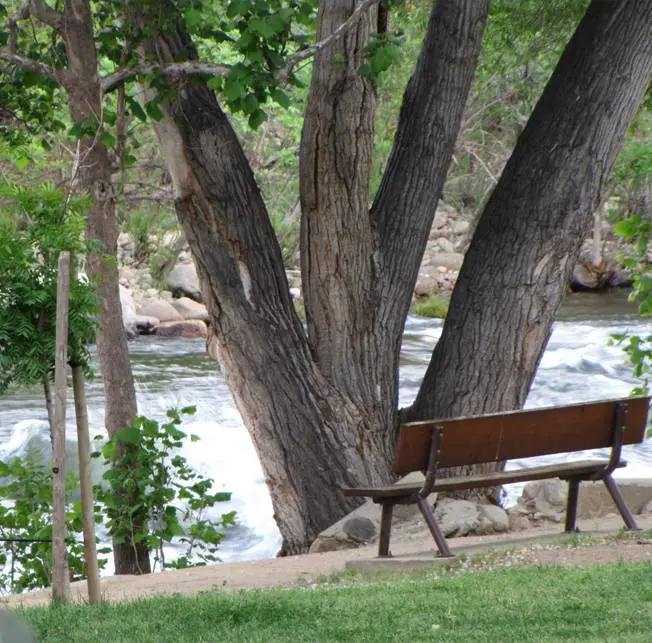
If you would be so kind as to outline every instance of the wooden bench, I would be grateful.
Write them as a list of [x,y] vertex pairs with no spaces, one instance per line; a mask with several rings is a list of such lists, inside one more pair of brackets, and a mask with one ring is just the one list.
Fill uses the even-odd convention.
[[[382,506],[378,556],[388,557],[393,507],[397,504],[417,504],[426,522],[442,556],[453,556],[427,500],[431,492],[448,492],[557,477],[569,482],[565,532],[575,531],[579,483],[584,480],[603,480],[628,529],[638,528],[612,476],[614,469],[627,465],[621,458],[621,446],[643,442],[647,422],[649,398],[640,397],[473,417],[405,423],[400,427],[393,470],[398,476],[421,470],[426,476],[422,483],[399,483],[391,486],[371,488],[343,488],[344,495],[369,497]],[[438,479],[440,468],[471,465],[611,447],[610,458],[582,460],[508,471]]]

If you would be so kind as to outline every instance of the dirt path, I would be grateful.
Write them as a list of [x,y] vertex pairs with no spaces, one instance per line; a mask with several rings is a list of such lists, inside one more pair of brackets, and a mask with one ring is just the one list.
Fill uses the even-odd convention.
[[[408,538],[398,538],[392,544],[393,559],[377,561],[375,545],[359,549],[235,563],[225,563],[203,567],[142,576],[113,576],[102,579],[103,597],[111,601],[131,600],[143,597],[176,593],[191,594],[212,589],[233,590],[293,586],[300,583],[312,583],[323,577],[344,571],[348,565],[372,571],[383,568],[412,569],[433,561],[433,541],[425,533]],[[616,537],[622,526],[621,519],[615,517],[579,521],[580,530],[596,535],[595,540],[588,536],[580,539],[581,546],[570,544],[567,537],[560,545],[560,525],[500,535],[454,539],[450,541],[454,552],[466,554],[461,565],[472,565],[473,555],[479,553],[490,560],[494,551],[509,551],[505,560],[510,564],[547,564],[580,565],[624,561],[652,561],[652,539],[645,535],[622,538]],[[45,590],[12,597],[8,600],[8,605],[47,605],[50,599],[50,591]],[[86,598],[85,582],[73,583],[72,591],[75,600],[82,601]],[[636,517],[644,530],[652,529],[652,516]]]

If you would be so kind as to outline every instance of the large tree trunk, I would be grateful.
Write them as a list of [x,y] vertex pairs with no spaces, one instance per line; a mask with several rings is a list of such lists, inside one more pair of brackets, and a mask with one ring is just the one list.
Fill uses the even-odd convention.
[[[376,15],[365,16],[352,32],[323,49],[317,58],[302,145],[302,200],[306,218],[302,225],[302,258],[308,318],[308,337],[293,311],[278,245],[255,180],[236,136],[212,93],[203,84],[178,79],[176,99],[165,104],[164,119],[156,126],[177,196],[177,211],[194,254],[210,316],[219,361],[260,456],[287,554],[306,550],[316,535],[358,503],[338,492],[339,485],[379,484],[389,481],[396,412],[398,359],[401,335],[411,291],[434,212],[473,73],[486,14],[486,2],[437,2],[420,62],[409,93],[417,103],[422,96],[431,112],[420,120],[422,126],[440,124],[436,134],[422,142],[413,128],[397,146],[399,159],[415,144],[426,176],[417,197],[408,200],[411,214],[420,221],[410,230],[410,216],[403,216],[407,227],[392,224],[394,232],[390,244],[378,234],[392,217],[390,202],[370,215],[367,205],[375,97],[369,83],[357,74],[364,47],[368,42]],[[145,54],[163,64],[195,52],[180,22],[173,29],[169,20],[165,30],[145,45]],[[356,7],[352,0],[321,3],[318,33],[323,39],[345,20]],[[410,267],[407,276],[399,274],[397,253],[403,252]],[[403,282],[399,305],[387,298],[400,290],[395,280]],[[402,117],[402,122],[415,117],[409,109]],[[152,20],[145,14],[132,20]],[[388,193],[401,191],[389,185]],[[397,184],[405,178],[397,172]]]
[[[99,304],[99,326],[96,333],[96,341],[105,394],[105,425],[109,436],[134,423],[137,413],[135,390],[128,352],[127,339],[123,323],[119,292],[119,279],[117,259],[117,228],[113,190],[111,162],[106,147],[95,137],[86,136],[80,140],[78,160],[78,179],[81,186],[88,192],[91,202],[87,215],[87,237],[94,245],[88,256],[88,273],[96,287]],[[73,123],[102,122],[102,98],[99,80],[90,6],[88,0],[66,0],[63,18],[62,33],[68,58],[68,68],[63,78],[63,84],[68,96]],[[147,573],[151,572],[148,549],[145,543],[113,543],[116,573],[121,574]]]
[[617,2],[593,1],[563,55],[514,150],[480,220],[457,281],[446,322],[415,403],[405,416],[412,418],[443,417],[498,412],[522,407],[551,331],[554,317],[562,301],[571,269],[575,261],[628,126],[644,96],[652,73],[652,2],[625,1]]

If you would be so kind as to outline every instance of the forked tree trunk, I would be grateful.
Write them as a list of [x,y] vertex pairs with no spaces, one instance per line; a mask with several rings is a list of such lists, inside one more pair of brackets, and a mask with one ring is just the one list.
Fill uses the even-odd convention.
[[[389,481],[396,417],[398,350],[411,290],[430,226],[474,70],[486,14],[486,1],[438,2],[418,69],[411,92],[428,99],[431,110],[419,123],[440,125],[436,134],[419,142],[420,132],[411,129],[402,145],[416,145],[425,171],[437,172],[436,178],[424,177],[424,188],[409,202],[420,219],[414,230],[395,225],[389,242],[378,231],[391,217],[389,210],[379,210],[377,223],[366,208],[374,105],[373,89],[357,74],[376,14],[365,17],[351,33],[322,50],[317,58],[302,148],[302,207],[307,213],[302,228],[304,277],[309,320],[307,337],[293,310],[279,248],[265,207],[242,148],[213,94],[201,83],[178,81],[176,99],[165,104],[164,118],[156,127],[177,195],[177,211],[194,254],[210,316],[219,361],[260,457],[283,538],[283,553],[304,552],[318,533],[360,502],[343,496],[338,485],[378,484]],[[168,22],[167,29],[145,45],[147,55],[165,64],[192,50],[180,21],[173,30]],[[321,5],[319,35],[324,38],[353,12],[355,2],[339,0]],[[409,270],[406,276],[394,270],[402,260],[392,253],[404,251]],[[399,303],[387,300],[388,291],[399,292],[396,280],[404,282]],[[450,56],[439,56],[440,49],[452,48]],[[456,99],[448,106],[438,96]]]
[[[117,257],[117,228],[111,164],[107,149],[96,137],[86,136],[80,140],[78,178],[81,185],[89,194],[91,202],[87,215],[87,238],[95,244],[88,256],[88,272],[95,285],[99,303],[99,325],[96,335],[97,351],[102,374],[105,396],[105,425],[109,436],[134,423],[137,412],[135,391],[121,309]],[[87,0],[66,0],[61,28],[68,59],[68,67],[61,81],[68,95],[71,116],[74,123],[102,122],[102,103],[90,5]],[[113,542],[116,573],[121,574],[147,573],[151,572],[148,549],[144,542],[138,544]]]
[[652,3],[635,0],[616,2],[594,1],[573,36],[518,142],[481,217],[457,281],[445,325],[415,403],[405,416],[412,418],[457,416],[518,409],[523,405],[548,338],[572,268],[627,129],[646,92],[652,72]]
[[[406,91],[395,144],[380,191],[369,214],[364,207],[373,102],[368,85],[354,73],[371,26],[365,17],[351,33],[322,50],[316,60],[302,146],[302,258],[309,336],[305,336],[290,303],[280,253],[254,178],[237,139],[213,95],[201,83],[178,81],[176,100],[167,103],[158,131],[175,186],[178,212],[194,253],[215,334],[218,357],[260,455],[287,553],[302,551],[316,534],[352,506],[338,491],[338,485],[387,481],[396,417],[396,379],[401,330],[468,92],[487,11],[487,2],[439,0],[435,5],[415,74]],[[416,402],[405,417],[445,416],[517,408],[523,403],[562,296],[571,264],[627,126],[649,82],[652,9],[647,2],[594,3],[566,51],[483,215],[460,275],[446,325]],[[148,54],[164,64],[193,49],[179,22],[176,31],[170,25],[147,45]],[[354,10],[354,0],[337,0],[320,5],[319,34],[324,38]]]

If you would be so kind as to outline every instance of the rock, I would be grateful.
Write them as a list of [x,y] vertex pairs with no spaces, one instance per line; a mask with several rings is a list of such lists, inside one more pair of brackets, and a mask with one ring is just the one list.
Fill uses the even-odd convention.
[[300,289],[302,285],[301,274],[301,270],[286,270],[286,275],[288,282],[289,288],[296,288]]
[[[421,513],[416,504],[398,504],[394,506],[393,515],[394,519],[397,523],[410,521],[415,519],[424,525]],[[426,480],[422,472],[417,471],[408,474],[401,478],[400,483],[422,483]],[[437,494],[433,493],[427,499],[433,507],[437,500]]]
[[464,536],[474,531],[479,527],[481,520],[479,509],[476,503],[466,500],[458,500],[447,498],[442,498],[437,504],[435,511],[436,518],[445,536]]
[[[376,541],[379,533],[381,514],[381,505],[375,503],[371,500],[368,500],[352,512],[320,533],[310,547],[310,553],[316,553],[340,549],[353,548]],[[422,530],[427,531],[427,527],[424,522],[417,506],[413,505],[395,505],[393,515],[393,522],[395,527],[400,526],[410,521],[419,522]],[[399,483],[421,482],[425,477],[419,472],[414,472],[402,478]],[[430,502],[434,503],[437,494],[432,494],[429,498]],[[392,533],[396,533],[395,528]]]
[[128,336],[131,338],[139,334],[136,324],[137,318],[134,301],[131,292],[121,284],[119,286],[119,290],[122,312],[123,324]]
[[154,334],[160,322],[159,319],[152,317],[137,315],[134,321],[135,330],[138,335],[147,335]]
[[168,302],[161,300],[157,300],[145,304],[140,308],[138,310],[138,315],[157,318],[160,322],[175,321],[182,321],[183,319],[182,315]]
[[177,264],[170,273],[167,281],[169,289],[175,297],[187,297],[201,303],[202,298],[199,281],[194,264],[190,263]]
[[[601,517],[618,511],[604,484],[600,482],[581,482],[578,506],[578,518],[592,518]],[[652,479],[622,479],[617,481],[620,490],[630,511],[634,514],[642,513],[644,508],[652,502]]]
[[454,234],[459,235],[465,234],[469,231],[470,225],[469,221],[464,220],[460,220],[455,222],[453,226],[453,230]]
[[510,531],[521,531],[529,529],[531,527],[531,523],[528,517],[523,515],[513,514],[508,514],[509,522],[509,527]]
[[187,297],[180,297],[182,298],[172,300],[171,304],[183,319],[195,319],[205,321],[209,320],[208,312],[205,306]]
[[502,533],[510,530],[510,519],[506,511],[501,507],[489,504],[478,504],[481,521],[480,525],[476,530],[477,534]]
[[625,269],[615,269],[611,275],[609,282],[609,286],[615,288],[628,288],[632,286],[633,280],[631,274]]
[[423,274],[425,275],[420,275],[414,289],[414,296],[418,299],[426,299],[437,292],[437,282],[435,278],[429,274]]
[[443,266],[452,270],[459,270],[463,264],[464,256],[460,253],[435,253],[432,257],[432,265],[437,266]]
[[574,266],[571,278],[571,288],[575,291],[589,291],[597,289],[599,286],[599,273],[590,269],[588,263],[581,263]]
[[527,483],[524,487],[521,496],[517,499],[517,508],[510,508],[510,513],[525,515],[532,520],[550,520],[554,522],[560,522],[565,513],[567,496],[567,484],[556,478]]
[[445,237],[441,237],[435,240],[436,247],[438,246],[442,253],[450,254],[455,252],[455,246],[450,240]]
[[321,534],[312,544],[309,550],[309,553],[323,553],[356,547],[358,545],[352,545],[350,540],[341,540],[334,536],[330,536]]
[[156,329],[156,335],[166,337],[207,338],[208,333],[206,324],[202,321],[198,320],[183,320],[181,321],[173,321],[161,322]]
[[651,515],[652,513],[652,499],[646,503],[642,508],[640,514],[643,515]]
[[[341,549],[356,548],[365,542],[372,542],[376,539],[380,523],[380,517],[381,507],[369,499],[352,512],[320,533],[309,549],[309,553],[317,553]],[[361,532],[355,532],[355,527],[364,524],[364,530],[369,540],[363,541],[351,537],[346,530],[346,526],[353,527],[355,536],[359,536]],[[371,534],[371,526],[373,526],[373,534]],[[351,522],[358,520],[362,522]]]
[[580,264],[576,264],[572,273],[570,286],[572,290],[578,292],[600,290],[609,287],[611,279],[614,273],[613,264],[608,263],[600,266],[594,266],[590,261],[586,261]]
[[343,526],[344,533],[353,541],[363,544],[370,542],[375,538],[377,529],[375,523],[369,518],[361,516],[356,516],[347,520],[346,521]]

